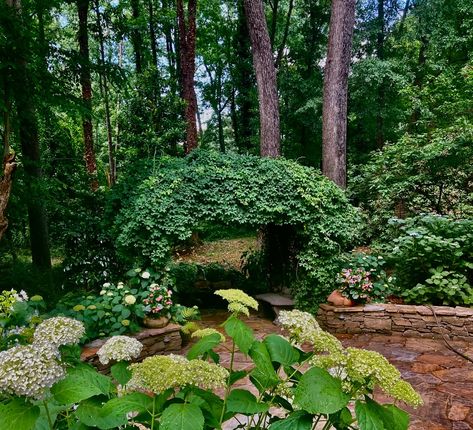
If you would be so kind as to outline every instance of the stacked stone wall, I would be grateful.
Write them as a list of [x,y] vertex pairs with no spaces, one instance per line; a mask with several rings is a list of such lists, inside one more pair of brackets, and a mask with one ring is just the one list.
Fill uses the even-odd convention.
[[363,306],[345,307],[337,307],[323,303],[319,308],[317,319],[321,326],[328,331],[334,333],[367,333],[400,334],[408,337],[441,338],[442,334],[453,340],[473,340],[473,309],[462,307],[433,306],[437,320],[430,307],[424,306],[385,304],[368,304]]

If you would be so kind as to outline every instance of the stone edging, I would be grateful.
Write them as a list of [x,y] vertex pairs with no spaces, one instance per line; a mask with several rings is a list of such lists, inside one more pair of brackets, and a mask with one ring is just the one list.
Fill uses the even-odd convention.
[[[147,357],[158,354],[176,352],[181,349],[181,341],[180,330],[181,326],[176,324],[169,324],[165,327],[156,329],[144,329],[137,333],[130,336],[140,341],[144,345],[140,356],[136,361],[140,361]],[[105,343],[107,339],[97,339],[83,346],[81,356],[81,360],[90,363],[102,371],[107,370],[109,366],[104,366],[99,363],[96,353],[101,346]]]
[[425,306],[386,304],[370,304],[362,306],[346,307],[337,307],[326,304],[321,304],[316,318],[322,327],[332,333],[369,333],[398,334],[410,337],[435,338],[441,338],[443,334],[454,340],[473,340],[473,308],[459,307],[434,306],[440,327],[437,324],[431,309]]

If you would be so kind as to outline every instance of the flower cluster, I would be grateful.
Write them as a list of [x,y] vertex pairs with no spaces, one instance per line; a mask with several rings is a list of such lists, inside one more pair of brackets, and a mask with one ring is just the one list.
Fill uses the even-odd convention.
[[31,345],[16,346],[0,353],[0,392],[11,395],[24,396],[36,399],[40,399],[44,397],[46,390],[60,380],[65,377],[65,370],[51,354],[49,350],[44,347],[33,344]]
[[83,323],[74,319],[63,317],[55,317],[42,321],[37,327],[34,334],[34,344],[41,345],[52,348],[53,349],[63,345],[77,344],[85,333],[85,328]]
[[135,339],[127,336],[114,336],[106,341],[105,343],[97,352],[100,363],[105,365],[112,361],[130,361],[135,358],[139,357],[140,354],[143,347],[142,343]]
[[200,329],[193,332],[191,337],[204,338],[202,337],[208,336],[213,334],[217,334],[219,335],[222,342],[225,342],[225,336],[217,330],[213,328],[203,328],[205,329]]
[[339,291],[345,296],[359,303],[364,303],[369,299],[373,290],[373,284],[370,277],[371,272],[367,271],[362,268],[352,269],[343,269],[336,280],[341,284]]
[[15,303],[18,302],[27,301],[28,297],[25,291],[21,290],[19,294],[14,288],[9,291],[3,291],[0,295],[0,314],[4,314],[9,315],[12,310]]
[[176,388],[191,385],[197,386],[203,389],[213,390],[214,389],[224,387],[229,374],[227,370],[221,366],[198,359],[192,360],[188,360],[184,357],[172,354],[167,356],[159,355],[146,358],[142,363],[133,364],[129,366],[132,372],[132,377],[127,386],[132,389],[141,389],[153,391],[155,393],[160,393],[170,388]]
[[228,289],[224,290],[218,290],[214,292],[221,297],[229,303],[228,308],[229,312],[234,314],[238,314],[242,313],[249,316],[249,308],[256,310],[258,309],[258,305],[257,301],[242,291],[237,289]]
[[154,316],[167,316],[173,304],[172,297],[172,290],[154,283],[149,286],[149,293],[147,297],[143,299],[143,303],[145,306],[145,312]]

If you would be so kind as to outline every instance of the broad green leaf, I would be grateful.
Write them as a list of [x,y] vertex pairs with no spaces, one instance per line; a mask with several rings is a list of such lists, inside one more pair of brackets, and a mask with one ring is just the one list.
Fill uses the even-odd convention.
[[355,405],[355,410],[360,430],[407,430],[409,423],[409,414],[393,405],[381,405],[369,398],[366,398],[366,402],[357,401]]
[[83,424],[93,427],[97,427],[102,430],[112,429],[127,423],[127,418],[125,413],[117,409],[109,408],[106,410],[103,409],[103,404],[101,400],[96,398],[91,398],[81,402],[75,413],[76,415]]
[[265,391],[266,389],[275,385],[280,381],[273,367],[269,353],[265,345],[261,342],[255,341],[252,346],[249,354],[253,360],[255,367],[250,374],[256,386],[260,392]]
[[103,405],[103,409],[105,416],[113,411],[125,414],[129,412],[136,412],[140,413],[152,409],[153,400],[154,399],[142,393],[136,392],[135,393],[131,393],[121,397],[113,398]]
[[0,430],[31,430],[33,429],[40,414],[40,408],[20,399],[15,399],[7,404],[0,404]]
[[350,398],[350,396],[342,391],[341,381],[331,376],[326,370],[314,367],[307,371],[302,377],[295,391],[294,403],[310,413],[315,414],[323,413],[328,414],[334,413],[346,406]]
[[102,394],[107,394],[112,390],[113,386],[110,378],[100,374],[94,369],[92,367],[85,365],[81,365],[74,368],[68,369],[66,378],[60,381],[53,386],[51,391],[55,398],[58,402],[67,404],[72,403],[76,403],[94,396]]
[[187,358],[190,360],[197,358],[205,353],[209,351],[216,346],[221,343],[221,337],[218,333],[214,333],[200,339],[197,343],[192,346],[187,355]]
[[265,403],[259,403],[254,395],[250,392],[246,390],[242,389],[234,389],[230,394],[227,399],[227,404],[226,409],[230,412],[235,412],[247,415],[252,415],[258,413],[265,412],[269,409],[269,405]]
[[230,374],[229,379],[229,384],[232,385],[239,380],[246,377],[248,374],[248,372],[243,370],[239,370],[241,371],[234,371]]
[[269,353],[272,361],[288,366],[298,362],[300,355],[297,349],[292,346],[288,341],[280,336],[274,334],[270,334],[262,341],[266,346]]
[[287,417],[283,420],[277,421],[270,425],[269,430],[311,430],[313,422],[313,415],[308,414],[304,411],[297,411],[292,413]]
[[247,355],[252,345],[255,340],[252,330],[243,322],[236,317],[232,316],[224,323],[224,327],[227,334],[233,339],[238,348]]
[[204,425],[204,417],[201,410],[197,405],[181,403],[180,404],[174,403],[167,407],[162,414],[160,422],[160,430],[202,430]]
[[110,370],[112,375],[119,384],[124,385],[130,380],[132,375],[130,370],[128,368],[129,363],[121,361],[113,365]]

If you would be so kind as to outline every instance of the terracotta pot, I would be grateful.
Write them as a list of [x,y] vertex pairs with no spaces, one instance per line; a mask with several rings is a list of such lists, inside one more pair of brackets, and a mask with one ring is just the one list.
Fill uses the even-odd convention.
[[150,328],[162,328],[166,326],[169,322],[169,318],[165,316],[161,316],[163,317],[155,318],[145,317],[143,321],[144,326]]
[[327,301],[335,306],[346,306],[350,307],[355,305],[354,301],[350,299],[345,297],[341,294],[339,290],[335,290],[328,296]]

